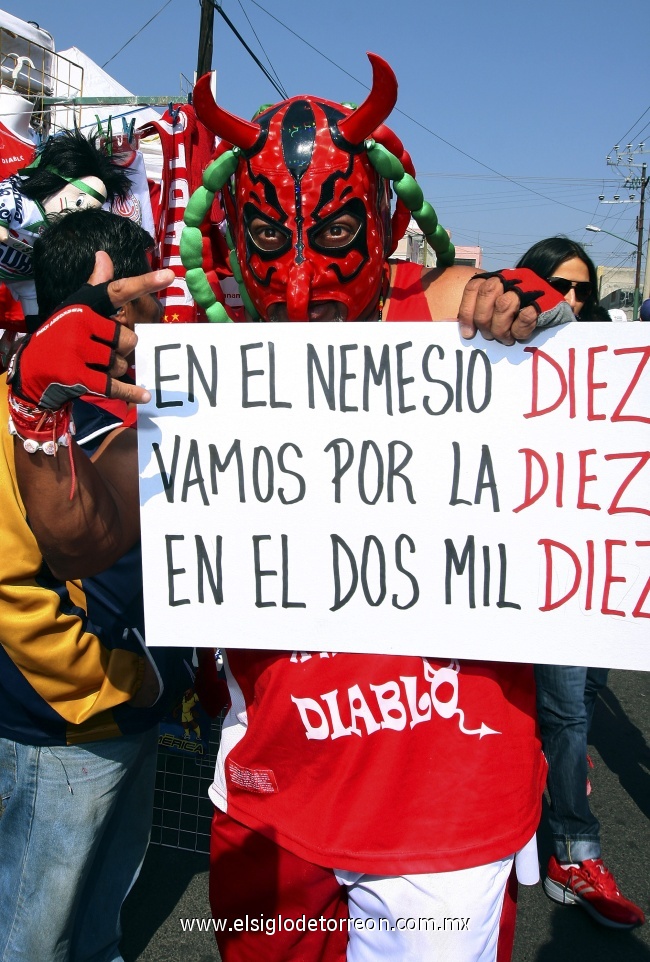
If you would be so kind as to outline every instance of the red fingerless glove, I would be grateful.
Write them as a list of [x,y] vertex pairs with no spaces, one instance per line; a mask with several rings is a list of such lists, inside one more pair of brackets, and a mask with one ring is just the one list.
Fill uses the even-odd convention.
[[20,439],[26,452],[31,455],[41,450],[45,455],[56,456],[59,446],[69,447],[71,478],[70,500],[75,494],[75,468],[70,443],[75,432],[71,414],[72,400],[85,394],[109,395],[111,385],[110,369],[119,337],[119,324],[109,318],[116,311],[108,295],[108,283],[95,286],[85,284],[32,333],[25,337],[9,362],[7,378],[9,385],[9,432]]
[[522,309],[532,304],[538,315],[554,308],[564,300],[563,296],[529,268],[517,268],[515,269],[504,269],[497,272],[479,274],[475,276],[481,279],[496,277],[500,279],[504,289],[504,293],[512,290],[516,293],[520,301],[520,308]]
[[119,336],[119,323],[98,314],[86,305],[77,303],[57,310],[37,331],[24,339],[9,365],[8,380],[14,397],[35,406],[42,411],[56,411],[72,400],[85,394],[109,395],[111,382],[108,372],[113,360]]

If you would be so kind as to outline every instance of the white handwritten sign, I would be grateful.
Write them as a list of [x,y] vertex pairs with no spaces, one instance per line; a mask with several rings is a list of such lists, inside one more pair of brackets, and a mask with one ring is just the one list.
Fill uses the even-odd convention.
[[650,342],[645,325],[572,324],[510,349],[481,339],[463,342],[453,323],[353,324],[167,325],[138,328],[137,376],[153,397],[138,413],[147,641],[151,644],[377,652],[650,669]]

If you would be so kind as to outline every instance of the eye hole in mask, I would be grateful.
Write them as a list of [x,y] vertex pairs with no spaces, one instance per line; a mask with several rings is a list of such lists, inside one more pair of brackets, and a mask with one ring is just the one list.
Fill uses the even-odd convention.
[[366,210],[358,199],[353,199],[343,207],[326,218],[318,224],[311,227],[308,231],[308,238],[310,246],[316,251],[338,257],[345,256],[349,250],[358,247],[365,237]]
[[277,222],[263,214],[254,204],[246,203],[244,210],[244,221],[250,244],[263,259],[272,259],[282,255],[291,248],[292,241],[292,233]]

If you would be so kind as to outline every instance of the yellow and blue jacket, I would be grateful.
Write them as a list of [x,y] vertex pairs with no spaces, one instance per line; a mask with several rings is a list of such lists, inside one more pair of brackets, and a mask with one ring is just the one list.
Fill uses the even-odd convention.
[[[142,731],[156,724],[191,683],[188,649],[145,648],[140,545],[136,545],[112,567],[96,577],[63,583],[54,578],[44,562],[28,522],[16,479],[12,439],[7,430],[7,386],[2,376],[0,388],[0,737],[34,745],[59,745],[91,741]],[[84,434],[95,441],[121,422],[116,415],[80,401],[75,403],[75,418]],[[152,708],[132,708],[128,703],[141,684],[145,658],[150,658],[158,673],[162,693]]]

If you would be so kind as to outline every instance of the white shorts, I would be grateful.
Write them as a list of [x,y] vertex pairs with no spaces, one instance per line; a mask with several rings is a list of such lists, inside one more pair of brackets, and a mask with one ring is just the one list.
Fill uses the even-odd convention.
[[514,856],[484,866],[456,871],[395,877],[381,877],[335,870],[336,879],[348,890],[350,924],[347,962],[396,962],[496,962],[501,916],[506,888],[513,864]]

